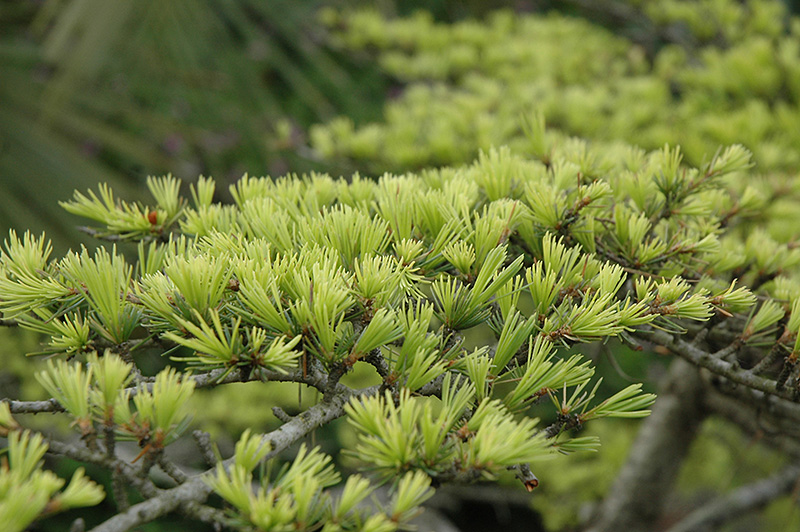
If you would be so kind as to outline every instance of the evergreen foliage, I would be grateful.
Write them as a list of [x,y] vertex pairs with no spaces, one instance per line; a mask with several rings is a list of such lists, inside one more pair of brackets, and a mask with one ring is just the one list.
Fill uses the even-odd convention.
[[[8,459],[0,468],[0,514],[14,531],[58,510],[100,504],[105,492],[79,469],[68,484],[41,466],[45,452],[107,469],[117,512],[93,531],[129,530],[177,511],[192,520],[244,530],[397,530],[407,527],[439,486],[516,476],[529,491],[539,485],[538,462],[602,448],[600,438],[579,431],[598,418],[646,418],[656,398],[636,383],[607,392],[582,346],[666,350],[705,370],[709,389],[738,403],[731,417],[748,429],[747,409],[758,400],[782,434],[795,439],[800,379],[800,251],[792,241],[798,230],[780,217],[798,191],[785,172],[797,166],[793,121],[797,116],[796,20],[784,32],[780,3],[673,2],[657,13],[645,3],[631,2],[657,24],[680,24],[691,31],[692,47],[664,46],[652,58],[632,43],[574,18],[494,14],[487,23],[435,24],[424,16],[390,22],[372,13],[323,14],[344,47],[379,51],[384,69],[413,85],[387,108],[387,122],[358,129],[343,119],[311,131],[315,147],[328,157],[344,156],[371,169],[394,169],[377,179],[312,174],[277,178],[245,176],[229,188],[232,204],[219,203],[216,181],[202,176],[185,191],[174,176],[149,178],[150,203],[120,199],[106,183],[61,203],[67,211],[90,221],[85,231],[106,243],[54,258],[47,237],[10,232],[0,253],[0,323],[45,334],[40,353],[50,357],[35,375],[48,400],[0,402],[0,433],[8,438]],[[215,393],[244,383],[293,383],[317,392],[312,404],[296,417],[261,402],[236,404],[238,409],[271,407],[282,425],[264,434],[247,429],[224,461],[205,433],[194,431],[206,470],[187,474],[164,451],[187,434],[200,388]],[[354,445],[345,454],[362,470],[342,480],[331,456],[303,442],[291,462],[274,468],[278,455],[319,428],[343,416]],[[70,442],[38,432],[25,414],[59,412],[79,435]],[[366,369],[379,384],[359,387],[342,378],[357,369]],[[391,499],[370,509],[365,502],[382,483],[391,483]],[[795,465],[779,473],[776,483],[784,493],[799,471]],[[134,441],[140,454],[129,460],[118,451],[118,441]],[[466,337],[482,328],[496,339],[473,346]],[[151,371],[144,361],[153,350],[163,356],[163,369]],[[710,12],[722,22],[712,31],[701,20]],[[765,67],[768,75],[752,80],[748,69]],[[171,479],[166,487],[152,474],[157,467]],[[127,489],[144,500],[130,505]]]
[[[680,145],[688,163],[701,166],[721,146],[739,143],[751,150],[771,192],[792,195],[776,201],[775,209],[792,222],[768,224],[774,236],[786,241],[797,234],[786,230],[800,223],[792,203],[797,197],[797,183],[775,174],[795,172],[800,164],[797,153],[800,116],[800,72],[796,58],[800,47],[800,20],[788,14],[783,1],[700,1],[671,0],[655,2],[600,2],[596,12],[619,10],[622,3],[649,25],[639,31],[665,36],[661,46],[651,49],[587,21],[553,12],[543,15],[498,11],[481,23],[470,20],[449,24],[435,22],[423,12],[406,19],[388,19],[374,11],[324,12],[321,18],[331,29],[333,42],[343,49],[375,59],[387,75],[405,87],[402,93],[385,104],[383,121],[356,126],[347,116],[310,128],[311,146],[324,157],[339,161],[342,166],[376,173],[466,163],[493,146],[508,145],[514,152],[548,160],[551,142],[565,142],[572,135],[612,149],[621,140],[649,150]],[[552,136],[530,143],[529,133],[539,131],[546,120]],[[591,10],[592,2],[566,1]]]
[[[115,244],[53,260],[45,239],[11,233],[3,249],[1,286],[4,321],[49,334],[44,353],[86,357],[87,365],[59,359],[36,377],[54,400],[45,406],[12,401],[7,426],[20,431],[10,414],[44,410],[64,411],[73,421],[87,448],[86,460],[114,461],[114,439],[133,438],[141,447],[141,466],[126,463],[119,478],[136,475],[147,506],[157,499],[143,474],[156,463],[170,471],[162,450],[185,431],[194,388],[244,381],[301,382],[322,391],[318,422],[303,414],[265,436],[244,435],[232,459],[193,479],[177,478],[198,503],[213,489],[232,505],[230,517],[207,518],[271,529],[282,523],[383,531],[400,525],[427,496],[428,484],[496,478],[507,468],[521,468],[556,453],[597,449],[598,440],[575,435],[575,430],[596,417],[644,417],[655,397],[634,385],[600,398],[592,364],[566,348],[579,343],[653,337],[659,332],[675,339],[712,318],[723,321],[740,346],[762,346],[783,329],[778,343],[790,372],[780,383],[752,375],[775,395],[794,397],[798,379],[791,361],[796,357],[798,281],[794,275],[800,251],[772,241],[772,279],[766,283],[758,248],[744,246],[735,262],[726,253],[738,236],[735,213],[702,207],[710,201],[730,209],[743,200],[727,178],[748,171],[751,156],[742,146],[727,147],[701,168],[684,166],[679,149],[602,151],[574,140],[553,146],[548,164],[495,149],[468,166],[383,177],[377,181],[333,179],[325,175],[245,178],[232,187],[234,206],[211,203],[214,183],[206,178],[191,187],[192,202],[181,197],[175,178],[150,179],[152,206],[116,200],[106,186],[64,203],[65,208],[102,225],[89,231]],[[281,479],[251,492],[255,464],[297,440],[320,423],[345,414],[358,438],[354,456],[380,477],[399,480],[395,502],[382,517],[367,518],[347,505],[329,505],[323,490],[338,478],[319,451],[302,451]],[[139,350],[162,345],[173,362],[154,377],[145,377],[135,368]],[[354,390],[338,381],[356,364],[373,365],[383,384]],[[463,332],[486,323],[497,337],[496,345],[465,349]],[[360,500],[370,484],[355,476],[341,498]],[[115,247],[138,241],[137,260],[129,264]],[[759,285],[761,301],[734,277]],[[555,421],[544,427],[534,416],[537,411]],[[202,505],[188,514],[206,520]],[[300,473],[320,469],[315,481]]]

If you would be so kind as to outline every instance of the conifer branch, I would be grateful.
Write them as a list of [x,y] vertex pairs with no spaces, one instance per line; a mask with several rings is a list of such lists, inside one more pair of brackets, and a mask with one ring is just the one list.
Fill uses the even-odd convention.
[[180,484],[184,482],[188,479],[187,475],[174,463],[166,458],[162,452],[157,458],[157,464],[165,473],[177,483]]
[[[256,375],[264,382],[292,382],[306,384],[322,391],[327,384],[328,380],[326,376],[320,372],[312,372],[304,376],[300,370],[285,372],[275,371],[260,369]],[[196,388],[214,387],[225,384],[247,382],[251,379],[243,377],[237,372],[230,372],[225,376],[226,370],[222,369],[217,369],[208,372],[192,375],[188,378],[193,380]],[[54,399],[35,401],[3,400],[8,403],[12,414],[60,413],[67,411]],[[143,383],[142,387],[134,386],[125,389],[133,398],[141,389],[151,391],[153,387],[152,379]]]
[[196,520],[210,524],[219,530],[229,519],[224,511],[213,507],[192,501],[181,505],[179,511],[183,514]]
[[209,433],[199,430],[195,430],[192,434],[195,440],[203,458],[207,465],[212,468],[216,465],[217,459],[211,442]]
[[651,328],[649,330],[637,333],[638,337],[665,347],[675,354],[683,358],[694,365],[707,369],[734,382],[765,393],[777,396],[790,401],[796,401],[796,394],[788,390],[780,389],[775,381],[756,375],[749,371],[741,368],[736,364],[724,360],[712,353],[703,350],[691,343],[669,333]]
[[[765,415],[759,408],[715,390],[710,390],[705,396],[705,405],[709,410],[736,425],[754,441],[762,441],[768,445],[779,450],[784,453],[795,458],[800,458],[800,444],[796,435],[790,433],[786,434],[779,432],[780,428],[774,417]],[[796,427],[796,422],[789,421],[783,425],[791,423]]]
[[55,399],[36,401],[21,401],[4,399],[9,405],[11,413],[18,414],[58,413],[65,412],[64,407],[59,404]]
[[[176,487],[162,492],[142,502],[132,506],[126,511],[112,517],[91,530],[91,532],[123,532],[181,508],[197,509],[202,516],[219,515],[212,512],[200,511],[194,504],[199,504],[206,499],[212,490],[205,480],[216,471],[212,468],[203,473],[191,477],[184,483]],[[378,390],[378,386],[355,391],[347,389],[342,385],[338,385],[336,394],[327,401],[314,405],[277,429],[261,437],[261,443],[270,449],[263,460],[270,459],[319,426],[344,415],[344,406],[353,397],[373,396]],[[233,457],[221,462],[227,470],[233,463]]]
[[95,239],[114,243],[121,242],[141,241],[148,242],[156,240],[162,242],[168,242],[169,238],[168,234],[163,232],[150,235],[127,235],[118,233],[108,230],[103,230],[94,228],[87,226],[78,226],[77,229],[81,232]]
[[154,485],[149,479],[141,477],[137,468],[133,467],[125,461],[110,457],[104,453],[91,451],[85,448],[55,440],[48,440],[49,453],[68,457],[74,460],[89,463],[100,466],[108,470],[116,472],[124,477],[125,481],[137,489],[146,497],[152,497],[157,495],[158,491]]

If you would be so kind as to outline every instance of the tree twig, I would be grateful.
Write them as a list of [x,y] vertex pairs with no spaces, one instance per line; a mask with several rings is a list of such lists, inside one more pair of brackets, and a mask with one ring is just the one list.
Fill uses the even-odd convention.
[[771,416],[765,419],[764,411],[756,409],[753,405],[710,388],[707,392],[704,402],[707,408],[715,414],[733,423],[750,436],[763,442],[795,458],[800,460],[800,444],[796,438],[772,429],[769,425],[775,421]]
[[50,413],[58,413],[65,412],[65,409],[54,399],[39,401],[21,401],[2,399],[9,404],[9,407],[12,414],[27,414]]
[[163,453],[160,453],[157,459],[158,466],[171,478],[180,484],[186,481],[188,477],[176,464],[166,458]]
[[212,468],[216,466],[217,459],[212,446],[209,433],[199,430],[195,430],[192,434],[201,452],[202,457],[208,466]]
[[49,453],[65,456],[80,461],[93,464],[98,465],[108,470],[117,471],[124,477],[127,482],[138,490],[146,497],[152,497],[157,495],[158,490],[149,479],[138,477],[138,470],[125,462],[108,456],[104,453],[91,451],[85,448],[72,445],[59,441],[51,440],[47,441]]
[[[310,373],[304,376],[300,370],[285,372],[262,370],[258,373],[260,379],[266,382],[294,382],[308,385],[322,391],[327,383],[326,375],[319,373]],[[54,399],[39,401],[24,401],[1,399],[8,402],[12,414],[60,413],[67,411]],[[226,377],[220,378],[226,373],[226,369],[216,369],[209,372],[192,375],[188,377],[195,382],[195,388],[204,388],[233,383],[245,382],[237,372],[230,372]],[[132,399],[142,389],[151,391],[155,382],[142,382],[140,386],[133,386],[126,389]]]
[[636,333],[636,337],[664,346],[672,352],[696,366],[702,367],[731,381],[790,401],[795,401],[795,394],[789,390],[779,389],[775,381],[761,377],[741,368],[736,364],[723,360],[704,350],[682,339],[660,330],[650,329],[650,330]]
[[285,423],[291,421],[292,417],[284,410],[278,406],[273,406],[272,409],[273,414],[276,418]]

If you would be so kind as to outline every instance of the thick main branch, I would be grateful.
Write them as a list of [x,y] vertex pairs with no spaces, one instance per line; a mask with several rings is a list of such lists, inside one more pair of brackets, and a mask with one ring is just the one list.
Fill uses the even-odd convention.
[[590,532],[647,532],[653,530],[655,524],[661,516],[664,494],[669,492],[683,460],[705,416],[702,405],[703,383],[696,369],[682,360],[675,359],[650,416],[643,421],[627,461],[602,505]]

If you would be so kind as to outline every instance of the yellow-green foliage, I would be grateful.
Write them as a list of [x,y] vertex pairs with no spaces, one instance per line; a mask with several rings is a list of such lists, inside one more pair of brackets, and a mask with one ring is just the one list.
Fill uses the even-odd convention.
[[688,26],[690,49],[678,44],[664,46],[650,59],[638,45],[582,20],[557,14],[532,15],[498,12],[481,22],[435,23],[422,14],[411,19],[387,20],[372,10],[343,14],[327,11],[322,18],[334,28],[333,42],[345,49],[370,51],[387,74],[407,84],[401,96],[385,104],[383,122],[356,127],[345,117],[311,129],[312,146],[325,156],[350,160],[358,167],[377,172],[465,162],[492,145],[508,144],[518,151],[531,153],[531,147],[522,134],[521,119],[539,109],[549,124],[567,135],[577,135],[602,143],[621,139],[649,150],[668,144],[681,144],[688,160],[696,165],[709,158],[721,144],[741,143],[751,149],[762,170],[785,170],[797,167],[800,157],[794,148],[800,141],[800,59],[800,21],[788,18],[781,1],[703,1],[635,2],[658,25],[678,31]]
[[3,521],[5,530],[9,532],[22,532],[42,512],[54,513],[78,507],[93,506],[102,501],[105,495],[101,487],[86,477],[82,468],[77,470],[68,484],[52,472],[42,468],[42,459],[48,448],[41,434],[32,434],[28,430],[22,431],[10,415],[9,406],[3,402],[0,406],[0,433],[8,437],[7,458],[0,467],[0,517]]
[[[176,179],[152,180],[153,207],[79,194],[66,206],[102,224],[90,232],[115,241],[115,245],[53,259],[44,240],[11,232],[0,255],[0,309],[5,320],[47,335],[44,353],[81,358],[51,362],[37,378],[73,421],[90,450],[113,445],[115,434],[139,442],[145,472],[191,424],[195,388],[242,381],[302,383],[316,388],[315,406],[349,416],[360,466],[392,479],[402,474],[392,519],[406,520],[429,494],[429,483],[497,478],[511,466],[557,454],[597,449],[599,440],[572,431],[602,417],[644,417],[655,398],[636,384],[602,394],[592,363],[568,348],[654,329],[682,333],[694,322],[726,318],[739,346],[758,348],[780,333],[774,351],[794,358],[800,329],[799,250],[758,232],[746,232],[748,218],[767,217],[772,202],[745,184],[752,164],[750,152],[740,145],[723,148],[701,166],[685,165],[681,149],[667,146],[649,153],[629,146],[601,146],[547,132],[538,116],[527,127],[539,155],[531,158],[506,148],[488,150],[471,164],[367,180],[334,178],[327,175],[245,178],[231,188],[234,205],[213,205],[214,182],[204,178],[191,188],[192,202],[176,196]],[[323,503],[328,482],[292,479],[290,498],[264,484],[253,494],[249,469],[220,467],[210,486],[237,508],[241,521],[263,527],[267,522],[319,522],[336,509]],[[168,367],[147,380],[134,368],[141,347],[171,349]],[[340,377],[367,363],[379,374],[380,387],[353,389]],[[493,332],[498,342],[466,347],[464,335],[479,329]],[[268,410],[261,393],[238,395],[235,404]],[[119,252],[128,241],[139,241],[135,264]],[[148,214],[160,208],[173,214],[162,224]],[[146,216],[149,224],[132,223],[131,212]],[[554,421],[542,428],[538,412]]]

